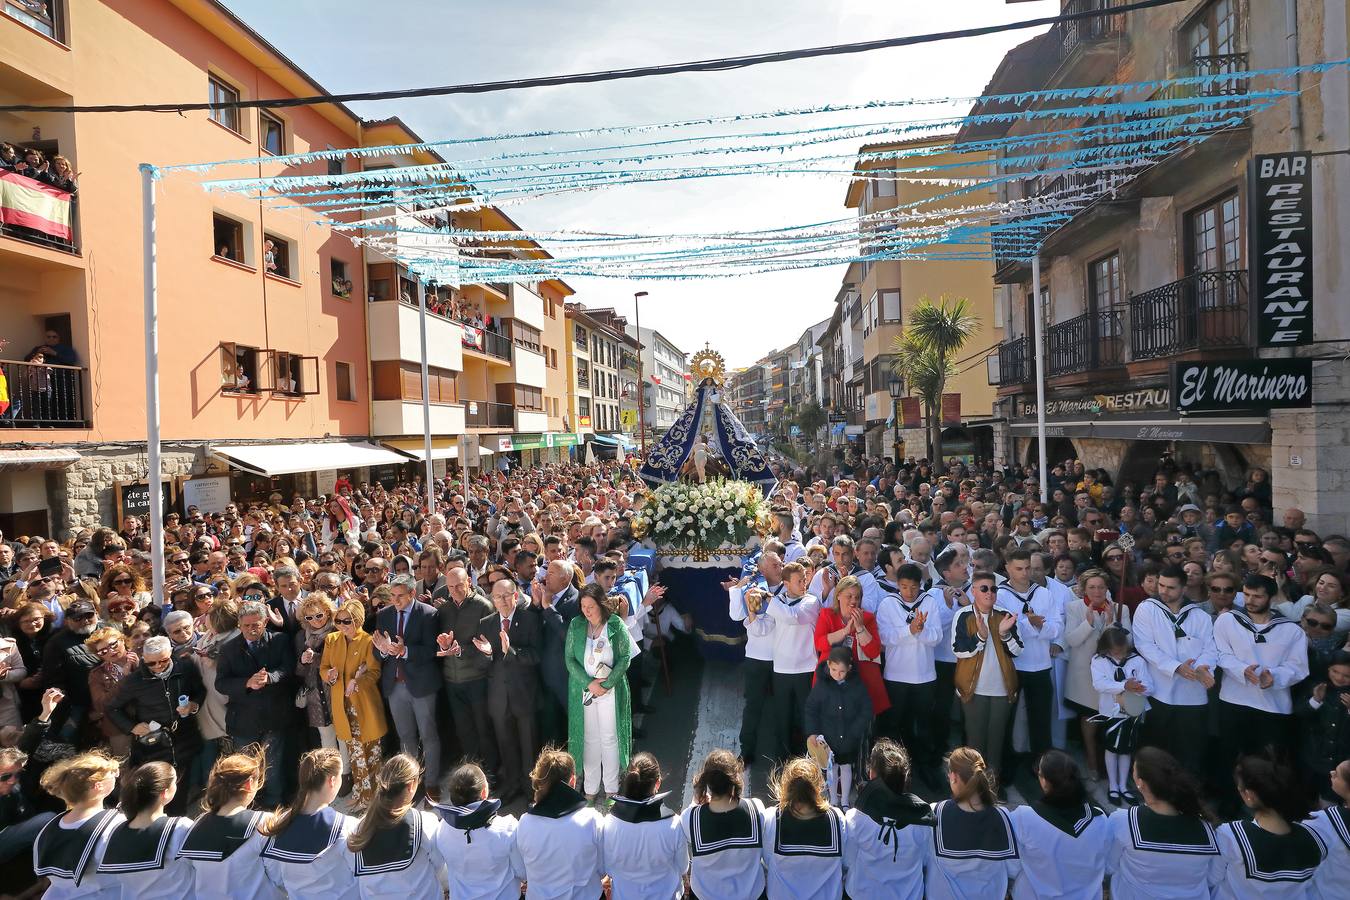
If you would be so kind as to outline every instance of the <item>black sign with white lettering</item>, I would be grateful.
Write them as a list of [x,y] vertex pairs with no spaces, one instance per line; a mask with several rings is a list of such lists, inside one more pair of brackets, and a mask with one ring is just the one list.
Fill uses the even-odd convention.
[[1251,295],[1258,347],[1280,347],[1312,343],[1313,337],[1313,300],[1311,155],[1307,153],[1280,153],[1254,156],[1249,169],[1249,198],[1251,227]]
[[1222,362],[1172,363],[1172,396],[1176,398],[1176,410],[1183,412],[1258,410],[1310,407],[1312,402],[1312,361],[1308,359],[1256,359]]

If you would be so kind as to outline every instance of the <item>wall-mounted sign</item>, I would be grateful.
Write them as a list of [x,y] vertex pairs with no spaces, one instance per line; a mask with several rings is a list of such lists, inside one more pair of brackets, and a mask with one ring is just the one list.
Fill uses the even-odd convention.
[[230,479],[227,475],[223,477],[202,477],[187,479],[180,479],[179,491],[182,497],[184,507],[197,506],[202,513],[221,513],[231,501]]
[[[1157,387],[1067,398],[1046,399],[1046,416],[1071,415],[1094,415],[1102,413],[1118,413],[1165,410],[1170,408],[1168,387]],[[1035,400],[1022,400],[1020,415],[1026,417],[1035,417],[1037,408]]]
[[[121,531],[127,518],[148,516],[152,505],[149,481],[130,482],[114,481],[115,505],[118,520],[117,527]],[[175,507],[177,480],[162,479],[161,499],[163,503],[162,511],[166,513]]]
[[1183,412],[1247,410],[1256,409],[1308,408],[1312,403],[1312,361],[1308,359],[1255,359],[1220,362],[1172,363],[1173,395],[1176,399],[1176,410]]
[[902,427],[908,429],[918,428],[922,426],[921,405],[920,399],[916,397],[908,397],[900,399]]
[[1273,347],[1307,344],[1313,342],[1313,239],[1311,154],[1305,152],[1256,155],[1249,170],[1249,193],[1251,229],[1251,293],[1258,346]]
[[961,426],[961,397],[960,392],[954,393],[943,393],[940,400],[941,424],[943,428]]
[[515,449],[512,437],[508,436],[502,436],[497,439],[497,452],[512,452]]

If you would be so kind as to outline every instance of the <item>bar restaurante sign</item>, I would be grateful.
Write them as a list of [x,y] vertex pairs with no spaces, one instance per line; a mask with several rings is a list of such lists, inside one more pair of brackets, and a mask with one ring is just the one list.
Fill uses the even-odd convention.
[[1250,165],[1251,273],[1251,286],[1258,347],[1278,347],[1308,344],[1313,341],[1313,272],[1312,157],[1306,152],[1255,155]]
[[1230,411],[1241,409],[1261,409],[1309,408],[1312,404],[1312,361],[1308,359],[1257,359],[1221,362],[1173,363],[1172,368],[1172,393],[1176,400],[1176,409],[1181,412]]

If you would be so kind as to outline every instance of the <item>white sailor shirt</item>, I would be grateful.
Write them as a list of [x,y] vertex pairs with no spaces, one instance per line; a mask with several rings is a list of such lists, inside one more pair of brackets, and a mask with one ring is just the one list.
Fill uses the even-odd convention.
[[[1026,593],[1018,593],[1006,582],[998,587],[996,604],[1001,608],[1018,616],[1017,629],[1024,650],[1013,661],[1018,672],[1034,672],[1048,670],[1053,665],[1049,647],[1063,634],[1063,610],[1047,588],[1033,583]],[[1045,620],[1039,629],[1032,626],[1028,617],[1030,612],[1042,616]]]
[[[906,604],[901,595],[897,593],[886,597],[876,615],[879,637],[886,650],[883,675],[886,681],[920,684],[931,682],[937,678],[934,663],[936,646],[944,641],[941,611],[929,595],[921,594],[912,605]],[[911,633],[911,626],[922,612],[927,617],[918,634]]]
[[1214,827],[1198,816],[1160,815],[1144,805],[1113,811],[1108,818],[1111,840],[1107,863],[1112,900],[1207,900],[1222,874],[1222,864]]
[[355,876],[357,896],[363,900],[386,900],[441,896],[446,886],[446,864],[436,844],[441,822],[433,813],[410,808],[401,821],[376,832],[370,843],[359,851],[352,851],[345,840],[334,844],[315,864],[341,868]]
[[[856,805],[845,814],[845,887],[850,897],[896,900],[921,900],[924,895],[924,868],[933,851],[933,821],[931,809],[914,795],[897,796],[878,779],[873,779],[863,788]],[[882,795],[883,803],[877,803],[877,794]]]
[[[1218,617],[1214,624],[1214,638],[1219,664],[1225,673],[1220,690],[1220,699],[1226,702],[1268,712],[1289,715],[1292,711],[1291,688],[1309,675],[1307,639],[1299,623],[1276,615],[1263,625],[1256,625],[1242,612],[1229,610]],[[1262,671],[1269,671],[1273,678],[1273,685],[1266,690],[1245,680],[1245,669],[1256,663]]]
[[1312,896],[1312,879],[1327,854],[1327,849],[1318,833],[1303,823],[1291,823],[1289,834],[1276,835],[1266,831],[1249,819],[1222,823],[1216,830],[1222,865],[1219,881],[1212,895],[1215,900],[1247,900],[1253,898],[1304,898]]
[[1305,824],[1320,837],[1327,849],[1327,855],[1314,874],[1311,886],[1313,899],[1318,900],[1338,900],[1344,896],[1350,883],[1350,811],[1343,804],[1316,811]]
[[776,594],[785,589],[781,582],[776,588],[769,589],[763,575],[754,577],[745,587],[736,586],[729,589],[729,616],[732,620],[745,623],[747,634],[745,653],[747,658],[763,661],[773,661],[773,641],[771,633],[773,622],[766,614],[767,610],[762,608],[754,623],[747,622],[748,610],[745,600],[745,592],[752,588],[761,588]]
[[934,660],[953,664],[957,661],[948,639],[956,613],[963,606],[969,604],[968,592],[970,583],[954,586],[960,590],[961,594],[953,599],[952,605],[948,607],[943,589],[949,586],[945,581],[939,580],[924,595],[932,599],[940,615],[940,626],[944,639],[934,649]]
[[121,896],[121,886],[115,875],[100,874],[97,869],[114,828],[125,819],[119,811],[104,809],[72,825],[62,824],[63,814],[51,819],[39,832],[32,846],[34,874],[48,878],[50,884],[43,896],[57,898],[94,898],[98,900],[114,900]]
[[1009,882],[1018,869],[1019,850],[1008,811],[1000,806],[988,807],[974,812],[962,810],[954,800],[943,800],[934,805],[934,849],[926,868],[926,897],[930,900],[984,900],[1005,897]]
[[358,820],[327,807],[313,814],[295,816],[290,826],[280,834],[268,836],[261,851],[262,862],[270,880],[291,900],[332,900],[357,896],[356,881],[349,870],[314,863],[335,844],[345,840],[355,828]]
[[1031,900],[1042,897],[1088,900],[1101,897],[1111,832],[1104,811],[1090,802],[1071,809],[1052,807],[1040,801],[1017,807],[1010,812],[1011,823],[1018,842],[1020,862],[1011,891],[1012,900]]
[[[1119,700],[1125,684],[1129,679],[1135,679],[1142,683],[1145,689],[1144,697],[1148,696],[1152,688],[1148,663],[1135,652],[1119,663],[1110,657],[1096,654],[1092,658],[1090,669],[1093,687],[1098,693],[1098,713],[1112,719],[1128,717],[1121,707]],[[1146,698],[1144,702],[1147,711],[1148,705]]]
[[765,816],[763,853],[766,870],[766,891],[768,900],[839,900],[843,892],[843,863],[846,841],[843,812],[831,806],[826,812],[811,819],[799,819],[776,808],[769,809]]
[[193,896],[202,900],[252,900],[256,898],[279,898],[284,896],[268,877],[258,858],[266,839],[259,830],[265,813],[246,809],[228,817],[206,812],[195,821],[178,855],[190,861],[193,873]]
[[433,805],[432,810],[443,820],[436,837],[436,846],[446,864],[450,896],[461,900],[519,900],[521,883],[524,879],[524,872],[515,868],[512,853],[518,822],[515,816],[499,814],[501,804],[496,798],[478,801],[461,807]]
[[690,883],[693,891],[699,898],[726,898],[730,900],[758,900],[765,888],[765,872],[763,858],[765,809],[758,799],[745,797],[736,809],[721,813],[716,812],[705,805],[695,804],[686,808],[680,816],[682,832],[688,844],[690,855]]
[[1181,706],[1203,706],[1208,704],[1208,691],[1201,682],[1178,677],[1174,674],[1177,668],[1188,660],[1194,660],[1193,667],[1208,665],[1212,675],[1218,670],[1218,655],[1213,636],[1213,621],[1198,604],[1185,604],[1176,615],[1160,599],[1148,599],[1137,606],[1133,615],[1132,630],[1135,650],[1148,661],[1155,699],[1165,704]]
[[670,792],[665,792],[643,801],[634,801],[619,795],[600,827],[602,866],[611,879],[611,900],[679,900],[683,895],[683,877],[689,867],[689,846],[683,835],[680,817],[662,804]]
[[818,662],[814,641],[815,626],[821,609],[819,599],[809,593],[800,598],[792,598],[786,590],[771,599],[763,614],[772,619],[773,661],[775,674],[791,674],[814,673]]
[[594,900],[601,895],[602,862],[600,833],[602,822],[602,814],[586,805],[583,796],[565,785],[557,785],[541,803],[533,804],[521,818],[517,827],[512,859],[517,870],[522,871],[529,884],[529,897],[545,900]]
[[114,827],[99,863],[99,872],[115,878],[122,888],[122,896],[142,900],[186,900],[193,895],[192,867],[188,860],[177,857],[193,823],[189,818],[164,816],[143,829],[132,829],[125,821]]

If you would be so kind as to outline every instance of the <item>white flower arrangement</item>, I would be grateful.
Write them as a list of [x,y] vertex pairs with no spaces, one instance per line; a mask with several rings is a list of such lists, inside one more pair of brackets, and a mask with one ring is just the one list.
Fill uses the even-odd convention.
[[760,489],[749,482],[714,479],[702,484],[677,482],[663,483],[648,497],[642,512],[634,521],[635,533],[647,534],[658,546],[673,549],[711,549],[725,545],[745,546],[752,536],[762,532],[767,523],[769,511]]

